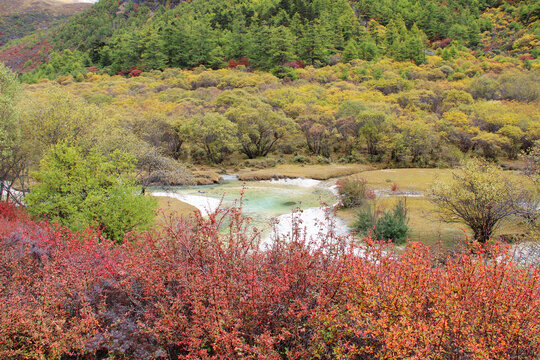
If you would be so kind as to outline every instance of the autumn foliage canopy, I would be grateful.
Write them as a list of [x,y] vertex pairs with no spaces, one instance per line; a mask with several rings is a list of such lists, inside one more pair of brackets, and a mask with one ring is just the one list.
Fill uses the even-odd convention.
[[246,227],[246,220],[237,208],[221,210],[207,219],[197,217],[188,221],[172,219],[163,231],[128,235],[122,244],[116,244],[91,229],[78,233],[31,220],[20,210],[1,203],[0,212],[0,358],[5,359],[81,359],[108,358],[165,359],[306,359],[535,359],[539,356],[540,333],[539,304],[540,274],[538,269],[515,265],[502,247],[495,246],[487,253],[477,250],[435,260],[425,246],[412,241],[402,255],[396,255],[388,245],[365,239],[365,245],[355,246],[330,231],[316,241],[307,241],[303,235],[302,224],[297,222],[290,237],[280,239],[263,249],[259,249],[258,235]]

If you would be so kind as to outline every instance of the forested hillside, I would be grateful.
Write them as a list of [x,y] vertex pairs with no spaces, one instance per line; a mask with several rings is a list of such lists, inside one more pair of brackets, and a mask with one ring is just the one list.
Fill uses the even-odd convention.
[[[35,100],[20,102],[28,127],[26,133],[42,145],[32,147],[37,159],[51,144],[51,138],[67,138],[87,148],[99,148],[104,154],[120,148],[136,157],[141,170],[148,169],[164,175],[170,164],[193,163],[239,167],[256,160],[270,166],[280,162],[369,162],[384,163],[392,167],[444,167],[457,165],[463,157],[478,156],[491,160],[514,159],[540,139],[539,78],[538,73],[525,69],[519,59],[502,65],[496,61],[478,61],[468,53],[460,53],[447,61],[439,56],[428,56],[424,65],[386,60],[375,63],[358,60],[353,63],[318,68],[293,69],[296,80],[284,81],[269,73],[260,71],[249,72],[243,67],[215,70],[200,68],[193,70],[169,69],[139,73],[133,70],[130,78],[90,72],[84,75],[59,77],[57,81],[27,86],[23,98]],[[185,175],[174,174],[175,181],[186,184],[194,180]],[[61,114],[71,107],[69,118]]]
[[53,60],[52,66],[42,66],[25,77],[30,82],[42,77],[53,78],[94,66],[111,74],[127,74],[135,68],[145,70],[173,67],[191,68],[201,65],[215,69],[240,65],[271,71],[280,78],[289,75],[292,69],[312,65],[319,67],[357,59],[372,60],[382,57],[390,57],[400,61],[410,60],[418,64],[426,62],[426,53],[437,52],[443,54],[453,47],[466,48],[478,56],[511,55],[534,59],[538,56],[540,7],[536,1],[507,2],[493,1],[450,1],[428,0],[415,2],[389,1],[306,0],[224,1],[199,0],[184,2],[172,0],[162,1],[131,1],[101,0],[90,9],[50,32],[29,38],[21,46],[26,49],[41,43],[46,54],[19,70],[28,71],[49,59]]

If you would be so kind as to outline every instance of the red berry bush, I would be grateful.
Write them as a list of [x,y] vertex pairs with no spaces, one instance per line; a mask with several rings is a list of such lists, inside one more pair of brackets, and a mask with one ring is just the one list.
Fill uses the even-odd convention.
[[365,245],[357,246],[330,232],[316,242],[306,241],[298,221],[290,238],[278,240],[263,250],[259,249],[259,234],[248,229],[246,220],[237,208],[222,210],[206,219],[174,220],[165,229],[149,233],[128,235],[121,246],[90,229],[81,233],[31,221],[17,210],[13,216],[9,206],[2,204],[0,215],[0,359],[230,359],[306,359],[536,359],[539,355],[540,333],[540,275],[538,269],[515,265],[503,248],[495,247],[487,254],[480,249],[433,261],[426,246],[411,242],[403,254],[397,256],[387,244],[365,239]]

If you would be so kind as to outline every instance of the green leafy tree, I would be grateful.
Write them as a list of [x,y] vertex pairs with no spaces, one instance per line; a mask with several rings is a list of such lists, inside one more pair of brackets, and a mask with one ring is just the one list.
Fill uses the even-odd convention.
[[222,47],[218,45],[210,52],[209,57],[208,63],[211,68],[214,69],[218,69],[224,66],[225,64],[225,54]]
[[301,59],[303,60],[308,64],[314,64],[317,62],[324,64],[327,62],[329,44],[328,46],[328,36],[325,28],[321,25],[320,21],[312,21],[305,24],[302,32],[297,43],[297,51]]
[[266,156],[269,152],[273,150],[278,142],[295,129],[295,123],[281,112],[274,111],[270,105],[264,103],[260,103],[255,106],[244,104],[232,107],[225,113],[226,117],[237,125],[237,137],[240,144],[240,151],[251,159],[261,156]]
[[378,56],[379,50],[374,40],[369,36],[359,45],[358,50],[358,54],[360,58],[369,61],[375,60]]
[[75,96],[58,85],[47,87],[42,96],[33,97],[21,104],[21,119],[23,134],[27,139],[28,147],[26,155],[32,166],[37,166],[44,153],[52,146],[62,142],[79,145],[89,149],[90,145],[84,146],[88,141],[89,132],[103,116],[97,106],[88,104],[83,98]]
[[144,31],[144,35],[142,43],[143,47],[141,59],[145,67],[153,69],[158,69],[162,70],[166,67],[168,59],[165,50],[165,45],[157,30],[153,27],[149,26]]
[[426,62],[425,50],[424,41],[425,36],[418,28],[415,23],[414,24],[405,41],[404,46],[407,58],[414,61],[418,65],[422,64]]
[[120,33],[118,36],[111,40],[111,52],[110,56],[113,60],[111,67],[111,72],[114,74],[126,71],[131,67],[138,64],[140,60],[142,46],[139,32],[127,30],[123,33]]
[[327,112],[321,111],[317,109],[309,109],[309,110],[300,115],[296,120],[300,127],[305,137],[308,148],[314,155],[321,155],[326,157],[330,157],[332,146],[341,138],[337,130],[334,125],[335,121],[334,116]]
[[269,39],[268,39],[271,50],[269,54],[268,59],[272,65],[281,65],[293,58],[293,48],[294,38],[291,32],[287,27],[283,26],[279,26],[279,27],[272,29],[271,35]]
[[371,111],[367,110],[359,113],[356,118],[356,121],[359,126],[359,136],[365,140],[369,156],[375,156],[379,154],[379,150],[378,145],[383,133],[383,128],[385,125],[386,116],[383,112]]
[[16,97],[19,91],[19,86],[15,74],[8,69],[4,65],[0,64],[0,155],[2,158],[11,156],[13,151],[12,146],[20,135],[20,130],[18,126],[18,119],[16,111]]
[[15,74],[8,69],[4,65],[0,64],[0,200],[5,199],[19,200],[11,191],[14,183],[22,178],[27,162],[22,151],[22,139],[21,126],[16,106],[20,88],[17,80]]
[[29,212],[35,216],[43,216],[51,221],[69,227],[73,230],[81,230],[93,226],[99,226],[106,236],[120,242],[128,231],[148,228],[153,220],[153,209],[155,202],[152,198],[141,194],[141,189],[137,186],[132,172],[134,168],[134,160],[131,156],[117,151],[107,156],[94,152],[84,154],[80,148],[61,143],[51,148],[41,161],[40,170],[33,175],[35,182],[25,199]]
[[235,149],[236,145],[235,137],[237,130],[237,125],[229,120],[223,115],[215,113],[208,113],[203,116],[194,118],[180,127],[180,132],[185,139],[202,147],[209,161],[217,164],[222,162],[227,154],[231,153]]

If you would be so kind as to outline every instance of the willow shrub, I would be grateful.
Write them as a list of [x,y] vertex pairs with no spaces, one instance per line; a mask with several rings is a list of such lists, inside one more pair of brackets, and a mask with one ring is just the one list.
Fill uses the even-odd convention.
[[537,359],[540,338],[538,310],[540,303],[540,274],[537,268],[517,266],[502,247],[491,248],[489,256],[480,249],[436,262],[432,261],[425,246],[411,241],[402,255],[395,255],[388,244],[367,239],[361,247],[329,231],[314,242],[304,238],[300,223],[295,222],[291,237],[278,239],[264,250],[259,249],[258,234],[247,229],[246,220],[237,208],[221,210],[207,218],[195,217],[189,221],[173,219],[163,231],[131,235],[131,239],[118,245],[91,229],[75,234],[66,229],[36,223],[2,205],[0,216],[0,356],[4,359],[117,358],[157,359],[220,359],[241,358],[262,359],[301,358],[339,359]]

